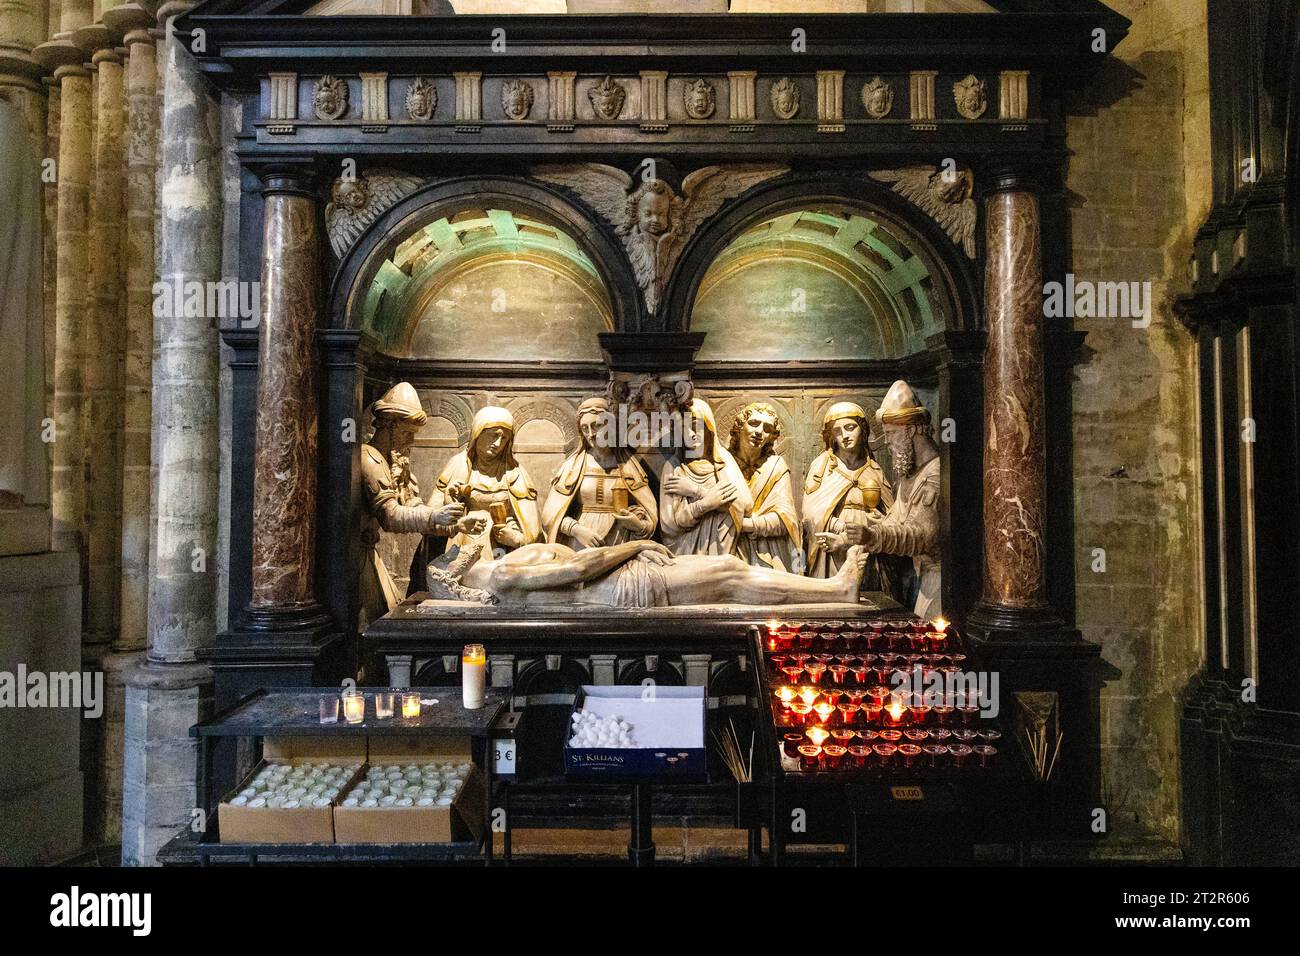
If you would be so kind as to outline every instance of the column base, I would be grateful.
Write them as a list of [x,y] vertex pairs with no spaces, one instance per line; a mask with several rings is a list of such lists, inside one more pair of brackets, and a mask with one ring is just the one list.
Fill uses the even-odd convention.
[[123,788],[125,760],[126,674],[145,663],[145,651],[115,652],[104,655],[101,664],[105,679],[102,727],[99,737],[97,804],[91,824],[96,841],[102,844],[120,843],[122,834]]
[[266,607],[247,606],[238,616],[236,627],[242,631],[261,633],[278,633],[298,631],[313,631],[332,624],[332,617],[319,603],[312,601],[297,604]]
[[197,741],[188,734],[191,726],[208,718],[212,710],[212,670],[200,664],[169,664],[147,661],[125,673],[126,695],[122,839],[122,864],[127,867],[156,865],[156,852],[192,820],[192,810],[197,806],[196,781]]
[[1013,641],[1025,638],[1051,640],[1072,635],[1074,640],[1079,640],[1079,632],[1068,627],[1049,605],[1030,608],[1020,608],[980,601],[967,617],[965,630],[967,635],[985,642],[1009,640]]

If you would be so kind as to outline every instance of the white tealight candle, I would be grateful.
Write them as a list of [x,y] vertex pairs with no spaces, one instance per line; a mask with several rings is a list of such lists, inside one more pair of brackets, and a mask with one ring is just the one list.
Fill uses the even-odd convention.
[[484,647],[479,644],[465,645],[462,654],[462,702],[465,709],[477,709],[484,706],[486,686],[486,655]]

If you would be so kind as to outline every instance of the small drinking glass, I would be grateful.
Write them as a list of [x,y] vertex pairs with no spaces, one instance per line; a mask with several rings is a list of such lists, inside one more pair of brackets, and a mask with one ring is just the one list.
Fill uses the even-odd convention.
[[333,724],[338,722],[340,703],[340,697],[333,695],[325,697],[321,697],[319,701],[319,722],[322,724]]
[[375,698],[376,719],[389,719],[393,717],[395,704],[394,700],[395,696],[392,692],[381,691],[376,693]]

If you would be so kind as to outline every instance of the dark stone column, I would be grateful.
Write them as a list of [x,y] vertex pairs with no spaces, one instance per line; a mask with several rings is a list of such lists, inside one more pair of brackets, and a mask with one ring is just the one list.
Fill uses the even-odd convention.
[[275,171],[264,176],[264,199],[260,328],[253,496],[252,559],[252,591],[243,623],[256,630],[294,630],[318,626],[329,619],[315,598],[315,546],[317,495],[317,434],[318,422],[316,332],[319,313],[319,266],[320,244],[316,197],[309,179],[301,173]]

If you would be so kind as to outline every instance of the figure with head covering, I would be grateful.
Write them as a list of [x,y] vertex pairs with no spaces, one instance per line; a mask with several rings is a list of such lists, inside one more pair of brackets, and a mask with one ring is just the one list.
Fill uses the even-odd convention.
[[[825,450],[811,464],[805,481],[802,508],[805,540],[808,544],[808,575],[826,578],[837,571],[850,544],[845,534],[848,523],[862,523],[867,513],[887,508],[893,501],[892,490],[880,466],[872,457],[868,443],[869,431],[866,414],[862,407],[852,402],[843,401],[831,404],[824,417],[822,435]],[[869,590],[887,590],[878,561],[873,558],[865,574],[863,587]]]
[[737,554],[750,565],[803,573],[802,531],[794,499],[790,470],[782,456],[775,453],[774,447],[783,430],[775,408],[766,402],[753,402],[741,409],[732,422],[729,439],[729,448],[747,482],[753,501],[752,512],[743,518]]
[[362,564],[359,591],[361,628],[391,610],[401,599],[391,575],[378,551],[381,530],[393,533],[415,532],[445,535],[478,530],[483,523],[481,519],[466,516],[464,505],[454,501],[435,507],[421,502],[417,480],[410,468],[409,451],[416,435],[427,419],[415,390],[409,383],[402,382],[392,388],[372,406],[374,432],[369,443],[361,446],[361,475],[365,491],[361,535],[368,555]]
[[664,543],[677,555],[728,555],[736,553],[745,516],[752,510],[753,502],[748,483],[735,460],[719,440],[714,415],[710,406],[702,399],[693,399],[684,424],[685,445],[666,461],[661,474],[660,521]]
[[437,479],[434,493],[444,500],[461,502],[470,514],[485,513],[491,521],[490,543],[494,549],[512,550],[539,539],[541,531],[536,489],[530,477],[514,456],[515,424],[512,414],[505,408],[487,405],[473,416],[468,446],[449,460]]
[[582,445],[563,462],[552,483],[552,488],[542,512],[541,522],[546,542],[564,544],[576,551],[586,548],[612,545],[650,537],[657,526],[657,505],[643,466],[633,455],[616,445],[609,401],[601,396],[585,400],[579,407],[577,416]]
[[867,513],[861,522],[848,523],[845,535],[851,543],[864,545],[870,552],[911,557],[913,564],[914,613],[928,620],[941,614],[941,563],[939,549],[939,502],[941,483],[939,450],[932,436],[929,413],[905,381],[899,380],[892,385],[876,415],[890,449],[897,491],[893,504],[882,518],[876,513]]

